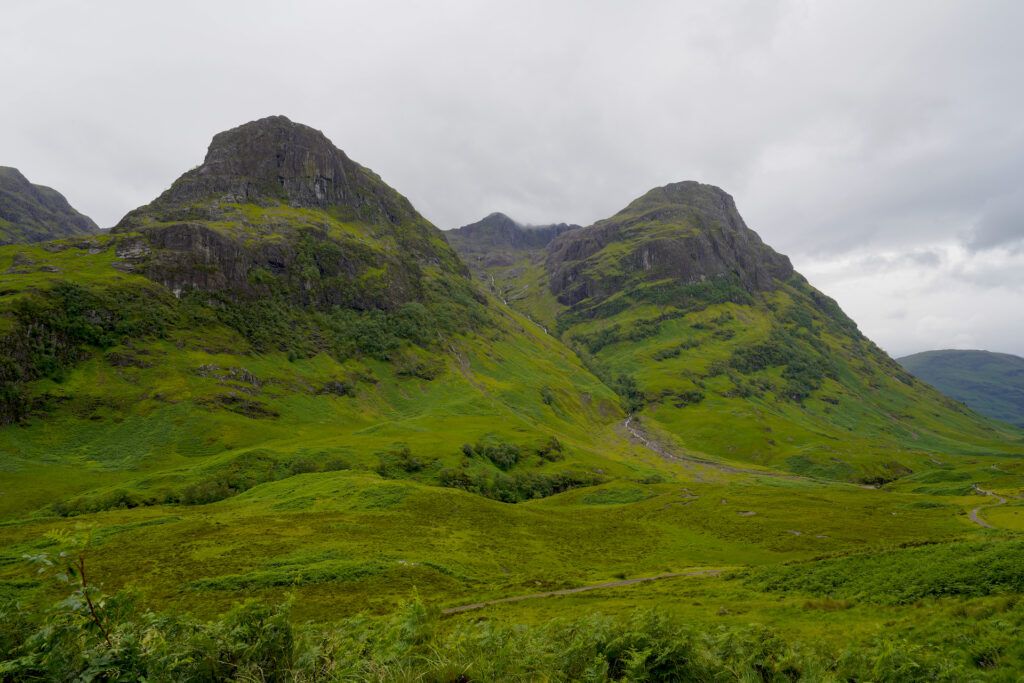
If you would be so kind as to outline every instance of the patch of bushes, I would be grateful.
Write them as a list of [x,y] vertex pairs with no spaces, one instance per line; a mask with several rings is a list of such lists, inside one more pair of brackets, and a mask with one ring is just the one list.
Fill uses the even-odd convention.
[[809,644],[791,641],[766,626],[697,625],[658,611],[638,611],[623,617],[590,616],[553,620],[541,625],[519,625],[495,619],[442,622],[437,612],[417,601],[404,605],[398,613],[382,619],[348,619],[332,625],[298,625],[291,620],[289,604],[268,605],[250,601],[215,620],[204,621],[179,612],[143,612],[130,592],[104,598],[110,645],[93,629],[83,628],[86,618],[54,612],[44,618],[13,605],[2,606],[4,657],[0,670],[5,680],[99,680],[142,680],[255,680],[277,683],[295,680],[394,680],[463,681],[538,680],[553,681],[759,681],[775,683],[805,680],[875,680],[898,681],[973,680],[986,670],[1013,675],[1003,660],[1018,647],[986,621],[981,629],[986,640],[952,648],[928,646],[885,634],[851,642],[845,649],[834,649],[822,641]]
[[407,353],[394,360],[395,374],[401,377],[415,377],[429,381],[434,379],[444,371],[444,362],[437,358],[426,358],[411,353]]
[[755,344],[742,346],[734,350],[729,360],[730,367],[744,374],[752,374],[772,367],[783,366],[782,377],[786,382],[781,389],[782,394],[795,401],[800,402],[821,386],[824,378],[836,378],[836,370],[830,358],[820,353],[808,349],[805,344],[806,340],[798,340],[783,328],[775,328],[767,341]]
[[560,472],[554,473],[523,471],[509,473],[459,467],[442,469],[438,476],[439,485],[452,488],[459,488],[471,493],[508,503],[515,503],[538,498],[543,498],[572,489],[596,485],[604,482],[606,478],[587,472]]
[[655,361],[662,361],[671,358],[675,358],[679,356],[682,350],[680,346],[673,346],[655,351],[652,355],[652,359]]
[[380,476],[393,479],[420,472],[432,462],[416,457],[406,445],[380,456],[375,470]]
[[523,459],[529,455],[535,455],[545,461],[554,462],[564,459],[564,445],[555,437],[548,437],[529,449],[516,444],[498,441],[494,442],[481,441],[474,444],[464,444],[460,450],[465,457],[486,459],[503,471],[511,469]]
[[181,492],[180,503],[187,505],[200,505],[219,501],[246,491],[262,483],[280,480],[292,475],[289,466],[268,452],[260,450],[255,450],[238,456],[223,470],[202,480],[186,486]]
[[699,389],[689,389],[681,392],[676,392],[666,395],[665,398],[673,400],[673,405],[678,408],[684,407],[688,405],[694,405],[698,404],[704,400],[705,396],[704,392]]
[[633,376],[624,373],[616,376],[610,384],[610,388],[618,394],[623,402],[623,406],[628,413],[635,413],[642,409],[646,404],[646,397]]
[[86,356],[89,347],[105,349],[129,338],[162,337],[175,318],[173,296],[156,286],[117,286],[104,289],[86,287],[61,281],[51,289],[19,298],[12,306],[13,329],[0,340],[0,426],[18,421],[27,415],[32,406],[25,383],[45,377],[61,383],[67,371]]
[[565,453],[564,444],[553,436],[543,440],[533,448],[535,454],[543,460],[550,462],[560,461],[565,459]]

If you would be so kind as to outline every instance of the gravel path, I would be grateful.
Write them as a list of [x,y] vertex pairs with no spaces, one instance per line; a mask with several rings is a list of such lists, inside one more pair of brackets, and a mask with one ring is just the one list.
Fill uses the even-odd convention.
[[993,504],[980,506],[971,511],[969,516],[972,522],[987,528],[995,528],[980,518],[979,513],[982,509],[1001,505],[1006,503],[1006,499],[992,492],[982,489],[975,483],[973,486],[978,492],[996,498],[999,502]]

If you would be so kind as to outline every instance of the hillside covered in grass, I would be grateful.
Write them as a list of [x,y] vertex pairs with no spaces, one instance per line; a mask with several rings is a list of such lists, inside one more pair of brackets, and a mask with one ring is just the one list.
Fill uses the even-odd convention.
[[[22,264],[6,280],[2,306],[3,356],[0,360],[0,421],[9,426],[0,435],[12,481],[26,481],[27,498],[4,498],[3,508],[25,515],[39,505],[63,515],[123,506],[212,502],[294,473],[359,467],[379,470],[386,476],[416,476],[515,501],[602,480],[589,466],[617,451],[603,434],[622,414],[615,395],[584,369],[570,351],[474,288],[462,263],[433,226],[371,172],[353,163],[316,131],[278,117],[252,123],[214,138],[205,164],[186,174],[156,201],[129,214],[110,235],[5,249],[0,265]],[[612,463],[599,468],[610,473],[626,466]]]
[[794,473],[873,484],[891,481],[944,461],[1024,452],[1020,433],[975,414],[914,378],[866,338],[834,302],[793,271],[788,258],[775,252],[744,224],[730,195],[712,186],[685,181],[652,190],[609,219],[559,235],[547,247],[543,262],[534,256],[509,266],[491,266],[484,279],[514,307],[538,320],[578,353],[587,366],[622,397],[628,410],[685,451],[781,468]]
[[[402,196],[312,128],[272,116],[214,136],[204,161],[106,234],[0,247],[0,679],[319,680],[649,680],[676,676],[727,680],[1006,679],[1019,667],[1020,583],[1022,433],[973,413],[904,372],[743,223],[730,197],[716,188],[687,182],[653,190],[615,216],[588,228],[555,225],[542,234],[496,218],[451,240],[473,266]],[[930,562],[956,565],[954,579],[905,567]]]
[[966,404],[973,410],[992,418],[1024,427],[1024,359],[1014,355],[974,350],[943,350],[922,352],[896,359],[907,371],[953,398]]

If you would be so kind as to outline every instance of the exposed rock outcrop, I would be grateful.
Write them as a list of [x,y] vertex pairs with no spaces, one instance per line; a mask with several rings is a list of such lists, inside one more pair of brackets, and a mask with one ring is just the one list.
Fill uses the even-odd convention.
[[495,212],[477,222],[447,231],[445,235],[449,243],[468,264],[476,269],[511,265],[526,252],[533,256],[542,255],[545,247],[560,234],[581,227],[573,224],[522,225],[504,214]]
[[735,276],[750,292],[770,290],[794,274],[789,259],[764,244],[755,232],[747,227],[737,211],[732,197],[717,187],[688,181],[653,189],[613,216],[588,227],[565,232],[548,245],[546,263],[552,291],[562,303],[573,306],[585,301],[596,303],[635,283],[670,280],[680,284],[692,284],[722,276]]
[[332,209],[338,218],[370,224],[397,224],[414,219],[423,220],[408,200],[384,183],[375,173],[351,160],[320,131],[280,116],[270,116],[215,135],[202,165],[185,173],[166,191],[150,204],[129,213],[118,223],[118,229],[141,227],[153,221],[187,220],[218,215],[218,207],[210,201],[271,206],[284,202],[294,207]]
[[0,166],[0,245],[11,244],[25,244],[69,237],[95,234],[100,230],[91,219],[75,210],[59,192],[48,187],[32,184],[15,168]]
[[458,252],[462,249],[481,251],[489,249],[506,249],[519,250],[544,248],[556,237],[564,232],[579,228],[579,225],[565,223],[542,225],[524,225],[515,221],[503,213],[495,212],[476,222],[445,232],[449,242]]
[[376,174],[349,159],[319,131],[276,115],[215,135],[202,165],[185,173],[156,200],[127,214],[113,230],[118,233],[142,233],[138,240],[122,242],[123,268],[135,270],[180,294],[191,289],[224,291],[249,298],[284,292],[294,303],[329,308],[336,305],[365,309],[390,307],[423,298],[426,280],[435,275],[463,277],[468,271],[437,229],[414,209],[407,199],[384,183]]

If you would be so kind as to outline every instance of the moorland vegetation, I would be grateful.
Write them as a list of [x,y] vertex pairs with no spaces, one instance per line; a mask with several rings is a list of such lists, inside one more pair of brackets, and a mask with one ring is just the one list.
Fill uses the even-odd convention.
[[717,188],[687,181],[657,188],[593,227],[549,226],[543,234],[497,218],[448,242],[407,200],[313,129],[274,116],[216,135],[203,163],[109,232],[0,249],[0,680],[1016,680],[1023,668],[1022,431],[976,413],[906,372],[743,223],[731,197]]

